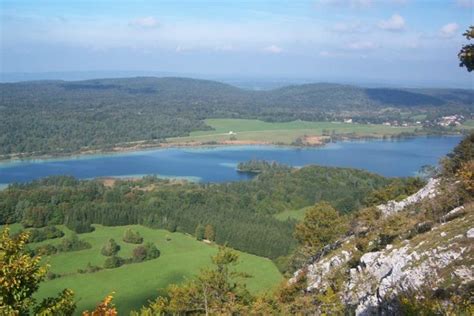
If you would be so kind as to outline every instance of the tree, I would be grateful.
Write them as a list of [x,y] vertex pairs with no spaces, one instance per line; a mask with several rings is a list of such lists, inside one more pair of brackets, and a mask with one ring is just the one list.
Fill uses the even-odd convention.
[[134,262],[141,262],[145,260],[147,256],[147,251],[145,247],[143,246],[139,246],[135,248],[134,248],[132,257]]
[[200,224],[198,224],[195,230],[195,235],[196,239],[200,241],[204,239],[205,235],[205,231],[204,227]]
[[120,257],[114,255],[107,258],[104,263],[104,268],[109,269],[111,269],[119,267],[123,265],[124,264],[124,260]]
[[140,246],[136,247],[133,251],[133,256],[132,258],[134,262],[140,262],[157,258],[160,256],[160,252],[156,246],[152,243],[151,242],[147,242],[144,246]]
[[211,227],[213,226],[209,224],[207,225],[206,225],[204,234],[205,238],[206,239],[210,241],[214,241],[215,239],[215,232],[213,227]]
[[221,246],[217,254],[212,257],[213,268],[202,270],[196,279],[188,281],[180,285],[171,285],[168,289],[168,299],[163,298],[159,298],[149,306],[141,309],[140,315],[163,314],[183,315],[188,314],[223,315],[244,314],[248,314],[248,307],[251,301],[251,297],[244,285],[239,282],[239,278],[248,276],[234,271],[232,267],[237,264],[239,256],[235,251]]
[[135,231],[131,229],[127,229],[124,234],[123,241],[129,243],[137,244],[141,244],[143,241],[143,237],[140,236],[139,232]]
[[322,248],[323,246],[335,241],[340,236],[346,232],[347,228],[347,220],[342,216],[327,202],[320,202],[307,212],[303,221],[295,227],[295,237],[300,243],[304,247],[313,254]]
[[84,316],[114,316],[118,315],[118,313],[112,301],[113,299],[113,295],[109,295],[105,297],[103,301],[98,304],[95,310],[91,312],[85,311],[81,314]]
[[109,239],[109,241],[103,246],[101,250],[101,254],[105,256],[115,256],[118,252],[120,249],[120,245],[117,244],[114,239]]
[[[460,60],[460,67],[466,67],[466,68],[470,73],[474,68],[474,44],[468,44],[463,46],[458,54],[458,56]],[[469,40],[473,39],[474,37],[474,26],[470,26],[470,27],[463,35]]]
[[17,237],[13,238],[10,235],[8,226],[2,232],[0,236],[0,315],[24,315],[29,314],[33,309],[36,315],[70,315],[74,312],[75,306],[73,299],[73,292],[68,289],[63,290],[56,298],[46,298],[38,305],[32,295],[38,290],[40,282],[44,281],[47,271],[47,267],[40,264],[41,258],[38,256],[31,256],[26,249],[26,244],[29,238],[29,234],[25,232],[21,232]]
[[149,260],[154,259],[159,257],[161,253],[160,252],[158,248],[152,242],[148,242],[145,244],[146,254],[146,260]]

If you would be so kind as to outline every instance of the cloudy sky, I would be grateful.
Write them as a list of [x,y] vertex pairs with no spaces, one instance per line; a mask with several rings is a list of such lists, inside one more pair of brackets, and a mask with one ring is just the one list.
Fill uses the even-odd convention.
[[461,34],[473,21],[474,0],[306,0],[216,0],[212,1],[190,0],[135,0],[131,1],[113,0],[0,0],[1,54],[1,72],[130,71],[157,71],[225,76],[309,78],[328,81],[354,81],[429,82],[450,85],[472,85],[472,76],[458,67],[457,53],[465,40]]

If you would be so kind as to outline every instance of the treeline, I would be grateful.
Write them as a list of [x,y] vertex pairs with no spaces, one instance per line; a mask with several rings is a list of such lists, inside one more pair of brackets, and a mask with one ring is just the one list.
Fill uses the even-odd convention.
[[297,209],[314,204],[320,201],[329,201],[339,212],[346,213],[355,210],[365,203],[365,198],[374,190],[390,184],[393,180],[363,171],[351,169],[309,166],[299,169],[278,167],[267,169],[251,181],[217,184],[178,183],[173,181],[147,177],[139,181],[119,181],[110,189],[97,180],[80,181],[71,177],[52,177],[39,180],[26,184],[15,184],[0,192],[0,223],[20,222],[26,227],[41,227],[57,224],[64,224],[78,233],[91,231],[93,223],[114,226],[132,224],[140,224],[150,227],[195,234],[197,226],[213,226],[215,241],[219,244],[227,244],[233,248],[266,257],[275,258],[289,254],[296,244],[293,237],[294,221],[282,222],[274,218],[274,214],[290,209]]
[[107,149],[128,142],[138,141],[161,142],[168,137],[187,136],[191,131],[211,129],[202,121],[207,118],[238,118],[259,119],[267,121],[290,121],[299,119],[309,121],[333,120],[351,116],[355,122],[381,123],[387,120],[402,120],[402,112],[410,116],[421,114],[431,117],[455,113],[471,116],[473,92],[466,90],[427,90],[365,89],[352,86],[331,84],[312,84],[286,87],[269,91],[249,91],[212,81],[175,78],[128,78],[81,81],[77,82],[47,81],[0,84],[0,155],[24,153],[31,155],[68,153],[84,149]]

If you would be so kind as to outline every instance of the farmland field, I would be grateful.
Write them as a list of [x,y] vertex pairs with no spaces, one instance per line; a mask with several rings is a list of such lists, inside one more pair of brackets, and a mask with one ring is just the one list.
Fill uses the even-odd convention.
[[[94,225],[96,229],[92,232],[78,235],[81,240],[89,241],[93,248],[77,251],[59,253],[51,256],[43,257],[43,262],[50,264],[50,271],[64,276],[41,283],[37,298],[54,296],[64,288],[71,288],[75,293],[75,299],[77,303],[77,314],[86,309],[91,309],[107,294],[114,292],[115,301],[120,314],[126,314],[133,309],[138,309],[150,299],[156,298],[158,294],[163,294],[167,286],[172,283],[178,283],[197,274],[200,270],[211,263],[210,257],[217,252],[217,246],[197,241],[194,237],[180,233],[171,233],[165,230],[152,229],[137,225],[106,227],[99,225]],[[128,227],[140,232],[145,242],[154,242],[162,254],[159,258],[140,263],[128,264],[118,268],[102,270],[94,273],[79,274],[76,270],[86,268],[88,263],[102,267],[106,257],[100,254],[102,246],[112,237],[122,247],[118,254],[122,258],[132,257],[132,251],[137,245],[122,242],[123,233]],[[275,265],[268,259],[240,252],[240,261],[236,268],[253,276],[245,281],[249,290],[254,293],[270,289],[283,279]],[[55,244],[60,243],[61,239],[45,240],[40,243],[31,244],[32,248],[45,243]],[[68,235],[73,233],[64,226],[57,226]],[[16,223],[10,230],[18,231],[20,226]]]
[[305,135],[320,136],[325,133],[348,134],[353,134],[357,137],[379,137],[399,134],[403,132],[414,132],[416,127],[396,127],[386,126],[379,124],[351,124],[336,122],[311,122],[303,121],[281,122],[274,123],[257,120],[239,119],[206,119],[205,123],[215,129],[211,131],[204,131],[192,132],[190,136],[173,138],[167,139],[172,142],[185,142],[196,141],[200,142],[219,141],[229,140],[230,136],[229,131],[236,133],[235,139],[245,141],[257,141],[273,143],[281,143],[288,144],[292,142],[297,138]]

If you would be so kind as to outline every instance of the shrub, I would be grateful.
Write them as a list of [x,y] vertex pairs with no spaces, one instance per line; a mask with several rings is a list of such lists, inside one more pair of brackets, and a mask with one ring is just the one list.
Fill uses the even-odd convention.
[[28,242],[30,243],[43,241],[49,239],[59,238],[64,236],[64,232],[58,229],[54,226],[49,226],[42,229],[33,229],[28,233],[30,233]]
[[79,239],[77,235],[73,234],[71,237],[63,239],[60,245],[57,246],[58,251],[66,252],[71,251],[76,251],[91,248],[92,246],[87,242]]
[[124,264],[124,260],[120,257],[116,256],[111,256],[106,259],[104,263],[104,268],[106,269],[110,269],[119,267]]
[[35,249],[34,252],[35,255],[43,256],[47,255],[46,256],[54,254],[58,252],[58,250],[54,245],[50,244],[46,244],[41,246],[40,246]]
[[133,261],[136,262],[141,262],[145,260],[146,260],[147,255],[147,251],[145,247],[143,246],[137,246],[133,251]]
[[133,255],[132,260],[134,262],[141,262],[157,258],[160,256],[160,252],[154,244],[150,242],[149,242],[144,245],[145,246],[140,246],[136,247],[133,251]]
[[114,239],[109,239],[109,241],[103,246],[101,250],[101,254],[105,256],[115,256],[118,252],[120,250],[120,246],[116,243]]
[[145,249],[146,247],[147,253],[146,260],[149,260],[154,259],[159,257],[161,253],[160,252],[159,250],[153,243],[149,242],[145,244]]
[[136,244],[140,244],[143,242],[143,238],[140,236],[139,232],[135,231],[131,229],[127,229],[125,232],[123,239],[124,242]]

